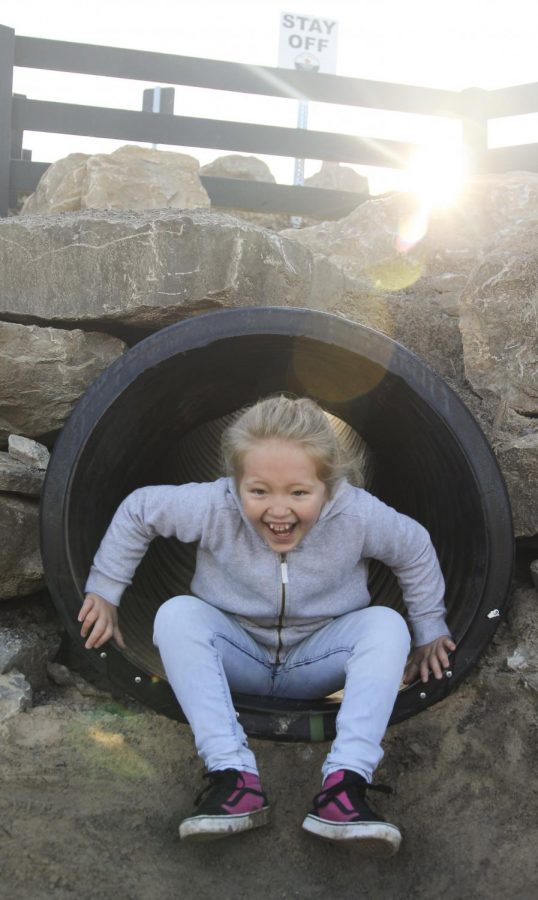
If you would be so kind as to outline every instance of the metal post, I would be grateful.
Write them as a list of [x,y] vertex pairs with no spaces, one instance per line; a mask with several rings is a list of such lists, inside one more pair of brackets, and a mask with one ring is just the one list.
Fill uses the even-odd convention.
[[[161,87],[155,87],[153,93],[152,113],[159,113],[161,105]],[[157,144],[152,142],[152,149],[157,149]]]
[[[298,108],[297,129],[307,129],[308,123],[308,101],[299,101]],[[304,185],[304,166],[305,160],[296,157],[294,167],[294,185]],[[302,217],[292,216],[289,223],[295,228],[301,227],[302,223]]]
[[7,216],[9,209],[10,183],[12,94],[15,35],[14,30],[4,26],[0,26],[0,216]]
[[471,178],[479,174],[483,171],[488,148],[488,111],[486,101],[487,91],[474,87],[462,91],[461,97],[462,130],[463,146],[467,158],[468,174]]
[[[156,87],[149,89],[145,89],[143,93],[143,98],[142,111],[162,114],[173,115],[174,107],[175,89],[167,87]],[[156,150],[157,144],[152,142],[152,148]]]
[[[24,130],[19,128],[19,129],[12,128],[11,135],[11,160],[19,160],[24,158],[23,144],[24,136]],[[17,98],[26,99],[26,95],[17,94],[13,94],[13,98]]]

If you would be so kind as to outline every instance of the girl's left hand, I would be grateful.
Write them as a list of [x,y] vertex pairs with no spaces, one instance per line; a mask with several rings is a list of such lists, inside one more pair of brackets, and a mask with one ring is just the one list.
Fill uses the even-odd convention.
[[403,680],[405,684],[412,683],[420,673],[421,682],[427,683],[431,671],[437,680],[442,678],[444,669],[448,669],[450,665],[448,654],[456,649],[456,645],[449,636],[442,636],[429,643],[414,648],[410,655],[404,674]]

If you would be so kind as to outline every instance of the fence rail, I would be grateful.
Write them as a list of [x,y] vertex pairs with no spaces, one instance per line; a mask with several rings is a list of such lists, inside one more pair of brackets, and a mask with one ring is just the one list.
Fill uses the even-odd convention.
[[[487,148],[488,119],[538,112],[538,83],[486,91],[474,88],[458,92],[299,71],[19,36],[11,29],[0,25],[0,215],[6,215],[10,205],[15,206],[17,193],[32,191],[48,165],[25,160],[22,148],[24,130],[53,133],[291,157],[395,168],[405,167],[417,144],[299,129],[36,100],[12,95],[14,66],[228,91],[461,119],[464,139],[477,172],[498,172],[516,168],[538,171],[538,144],[496,148]],[[332,218],[346,214],[367,198],[365,194],[209,177],[202,179],[213,204],[218,206]]]

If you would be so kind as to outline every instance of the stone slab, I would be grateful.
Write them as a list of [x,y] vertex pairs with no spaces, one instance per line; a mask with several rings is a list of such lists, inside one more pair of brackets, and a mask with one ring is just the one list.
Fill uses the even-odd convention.
[[44,471],[28,466],[18,461],[6,452],[0,450],[0,492],[13,492],[35,497],[40,496],[44,480]]
[[29,318],[42,323],[68,323],[87,328],[98,323],[101,329],[121,323],[154,330],[206,311],[245,306],[295,306],[330,311],[356,289],[343,272],[325,257],[319,257],[297,242],[224,214],[162,210],[147,212],[97,210],[53,216],[21,216],[0,221],[0,317],[23,322]]

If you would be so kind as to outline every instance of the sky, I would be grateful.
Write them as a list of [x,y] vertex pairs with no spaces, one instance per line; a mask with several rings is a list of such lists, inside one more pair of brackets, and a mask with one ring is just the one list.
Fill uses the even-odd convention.
[[[286,12],[329,18],[338,22],[337,75],[457,90],[475,86],[489,89],[538,81],[538,0],[329,0],[132,0],[95,0],[83,10],[72,0],[0,0],[0,23],[23,35],[271,66],[277,66],[281,13]],[[307,122],[312,129],[459,148],[461,137],[459,123],[454,120],[310,103]],[[15,72],[14,91],[33,98],[140,110],[143,90],[154,85],[140,82],[20,69]],[[175,114],[295,127],[297,119],[297,101],[176,87]],[[122,143],[74,136],[45,135],[27,132],[24,141],[34,160],[51,162],[72,152],[110,152]],[[492,121],[489,127],[490,146],[538,141],[538,113]],[[362,167],[354,167],[369,177],[373,192],[400,185],[401,174]],[[279,182],[293,182],[293,160],[262,156]],[[222,154],[213,150],[183,148],[203,164]],[[319,161],[306,161],[305,175],[319,170]]]

